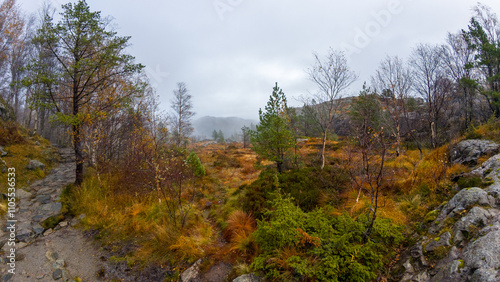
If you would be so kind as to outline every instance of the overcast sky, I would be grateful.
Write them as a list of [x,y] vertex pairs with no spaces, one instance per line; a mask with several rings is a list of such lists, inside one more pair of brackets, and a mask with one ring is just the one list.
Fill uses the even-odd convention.
[[[316,91],[316,87],[308,78],[306,71],[313,62],[313,52],[323,55],[331,48],[348,50],[350,67],[359,74],[359,80],[343,95],[350,96],[358,93],[364,81],[369,81],[382,59],[388,55],[396,55],[407,58],[417,43],[443,43],[447,33],[467,28],[476,1],[456,0],[381,0],[339,1],[317,0],[313,1],[285,0],[142,0],[86,0],[92,10],[101,11],[103,16],[111,16],[119,34],[131,36],[129,54],[136,56],[136,61],[146,66],[146,71],[160,98],[162,108],[168,110],[177,82],[185,82],[192,95],[196,117],[209,116],[227,117],[234,116],[257,119],[259,107],[264,109],[275,82],[283,89],[291,105],[301,105],[295,98]],[[24,11],[35,12],[42,4],[43,0],[17,0]],[[500,0],[483,0],[482,3],[492,8],[493,12],[500,13]],[[52,0],[57,8],[68,1]]]

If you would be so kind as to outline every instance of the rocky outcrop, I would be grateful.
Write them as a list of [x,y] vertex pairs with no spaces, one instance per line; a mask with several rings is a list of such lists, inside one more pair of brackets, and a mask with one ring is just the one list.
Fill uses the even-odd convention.
[[500,281],[500,154],[492,157],[470,173],[483,177],[490,185],[483,189],[476,187],[462,189],[448,202],[441,205],[439,209],[433,212],[435,218],[428,227],[426,236],[422,236],[415,245],[402,254],[396,273],[401,281]]
[[467,140],[459,142],[457,145],[453,146],[449,153],[450,155],[450,159],[453,163],[471,165],[476,165],[478,160],[481,156],[494,153],[498,151],[500,145],[492,141],[484,140],[477,140]]

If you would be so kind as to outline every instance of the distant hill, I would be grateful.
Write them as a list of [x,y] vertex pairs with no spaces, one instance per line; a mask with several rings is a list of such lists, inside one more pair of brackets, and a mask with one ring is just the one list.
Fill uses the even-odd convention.
[[221,130],[224,134],[224,138],[229,139],[232,135],[237,136],[241,135],[241,129],[244,125],[250,127],[251,124],[255,125],[259,122],[256,120],[245,119],[237,117],[220,117],[204,116],[193,121],[194,132],[193,135],[199,137],[203,139],[212,139],[212,134],[214,130]]

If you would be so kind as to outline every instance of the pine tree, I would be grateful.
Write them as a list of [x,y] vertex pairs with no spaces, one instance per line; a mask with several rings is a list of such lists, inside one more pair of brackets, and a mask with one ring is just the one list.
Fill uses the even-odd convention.
[[277,170],[280,174],[284,169],[284,165],[289,151],[294,145],[293,135],[290,129],[290,123],[288,115],[288,110],[286,96],[276,83],[269,101],[264,112],[260,108],[259,113],[259,117],[260,123],[256,126],[256,130],[251,132],[251,138],[252,149],[260,156],[276,163]]
[[41,49],[42,54],[50,54],[55,65],[50,68],[42,61],[34,61],[27,67],[31,72],[31,77],[25,80],[26,86],[41,86],[42,91],[34,93],[32,99],[39,101],[49,101],[45,103],[39,103],[34,106],[49,108],[56,112],[58,121],[71,126],[74,149],[76,157],[76,177],[75,184],[80,185],[83,180],[84,158],[83,145],[83,121],[86,116],[92,116],[101,108],[110,108],[123,105],[137,94],[136,87],[129,87],[133,90],[119,93],[118,97],[106,96],[112,90],[115,85],[124,81],[131,82],[136,74],[140,73],[143,66],[134,62],[134,57],[124,53],[130,37],[119,37],[116,32],[109,30],[109,22],[106,18],[102,18],[100,12],[92,12],[88,4],[82,0],[74,4],[69,3],[62,6],[63,10],[59,22],[55,24],[50,16],[46,15],[42,26],[38,31],[32,42]]
[[217,142],[220,143],[225,143],[225,138],[223,133],[220,129],[218,132],[218,138]]
[[[465,80],[466,85],[479,86],[480,93],[486,97],[491,109],[496,117],[500,119],[500,36],[498,18],[488,7],[479,4],[474,9],[476,14],[472,19],[467,31],[463,30],[462,32],[468,44],[468,47],[476,53],[475,60],[475,67],[478,68],[484,77],[483,81],[473,82]],[[473,66],[466,66],[470,68]]]

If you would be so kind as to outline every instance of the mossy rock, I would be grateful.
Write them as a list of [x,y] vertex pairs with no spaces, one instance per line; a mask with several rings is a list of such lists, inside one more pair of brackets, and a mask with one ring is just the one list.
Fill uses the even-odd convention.
[[444,224],[446,226],[452,226],[457,220],[458,219],[451,217],[449,217],[445,219]]
[[430,260],[435,262],[445,258],[449,251],[449,249],[452,247],[446,246],[438,246],[431,252],[429,252],[427,256]]
[[124,261],[128,260],[124,257],[112,256],[109,259],[108,257],[108,262],[113,263],[119,263],[123,261]]
[[464,260],[460,259],[457,261],[459,262],[458,269],[458,273],[461,273],[461,268],[462,270],[465,266]]
[[60,214],[60,215],[51,216],[42,222],[41,225],[44,229],[50,229],[55,228],[63,219],[64,221],[64,216]]
[[438,210],[434,210],[429,212],[425,215],[424,220],[424,222],[428,223],[434,221],[438,217],[439,213],[439,211]]
[[493,184],[494,184],[494,180],[488,177],[484,178],[484,179],[481,185],[483,188],[487,187]]

